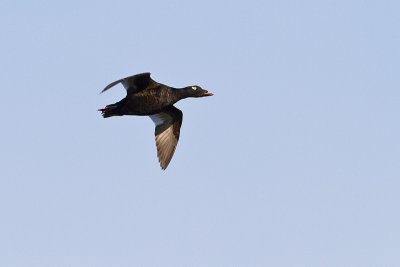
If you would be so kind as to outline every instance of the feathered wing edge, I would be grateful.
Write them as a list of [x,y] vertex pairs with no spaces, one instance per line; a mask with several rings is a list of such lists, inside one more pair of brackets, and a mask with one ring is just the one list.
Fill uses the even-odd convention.
[[155,138],[157,150],[157,154],[161,168],[164,170],[167,168],[173,156],[176,149],[177,144],[179,140],[180,132],[181,124],[182,126],[183,113],[178,109],[173,106],[169,106],[171,107],[166,108],[159,113],[150,116],[150,117],[156,125],[155,130]]
[[100,93],[102,93],[108,90],[118,84],[121,83],[127,91],[129,93],[140,91],[145,89],[149,86],[153,86],[157,84],[159,84],[150,78],[151,73],[147,72],[146,73],[142,73],[120,79],[111,83],[104,88]]

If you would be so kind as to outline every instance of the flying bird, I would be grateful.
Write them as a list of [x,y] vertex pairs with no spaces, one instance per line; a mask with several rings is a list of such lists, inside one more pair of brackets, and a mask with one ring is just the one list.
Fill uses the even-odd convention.
[[109,105],[99,110],[104,118],[127,115],[149,116],[153,121],[155,125],[155,138],[157,150],[157,154],[161,168],[165,170],[170,162],[174,153],[179,139],[183,116],[182,111],[175,107],[173,104],[182,99],[190,97],[199,97],[212,96],[213,94],[196,85],[182,88],[174,88],[157,82],[150,78],[150,73],[147,72],[138,74],[115,81],[106,86],[101,92],[102,93],[116,85],[121,83],[127,92],[126,97],[120,101]]

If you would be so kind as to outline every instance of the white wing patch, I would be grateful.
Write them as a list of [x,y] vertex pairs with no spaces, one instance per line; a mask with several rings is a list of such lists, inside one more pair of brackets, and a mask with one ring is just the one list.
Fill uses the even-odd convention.
[[129,86],[130,87],[129,81],[126,77],[125,79],[123,79],[122,78],[121,83],[126,90],[128,90]]
[[148,116],[152,119],[152,120],[156,126],[161,125],[164,121],[161,115],[160,117],[160,114],[155,114],[153,115]]
[[150,115],[149,116],[153,121],[156,126],[158,126],[167,122],[170,121],[172,122],[172,118],[166,114],[164,113],[156,113],[158,114]]

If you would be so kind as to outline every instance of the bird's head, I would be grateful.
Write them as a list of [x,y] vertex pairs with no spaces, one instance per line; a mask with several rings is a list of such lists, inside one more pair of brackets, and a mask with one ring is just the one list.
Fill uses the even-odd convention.
[[204,89],[199,86],[195,85],[191,86],[186,87],[187,92],[189,93],[190,97],[198,97],[213,96],[213,94]]

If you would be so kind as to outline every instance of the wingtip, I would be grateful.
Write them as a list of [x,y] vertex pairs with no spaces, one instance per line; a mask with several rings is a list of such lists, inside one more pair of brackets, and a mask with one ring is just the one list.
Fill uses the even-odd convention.
[[99,94],[101,94],[110,88],[107,87],[105,88],[102,90],[101,90]]
[[161,162],[159,158],[159,162],[161,170],[164,171],[166,170],[169,164],[168,163],[166,164]]

